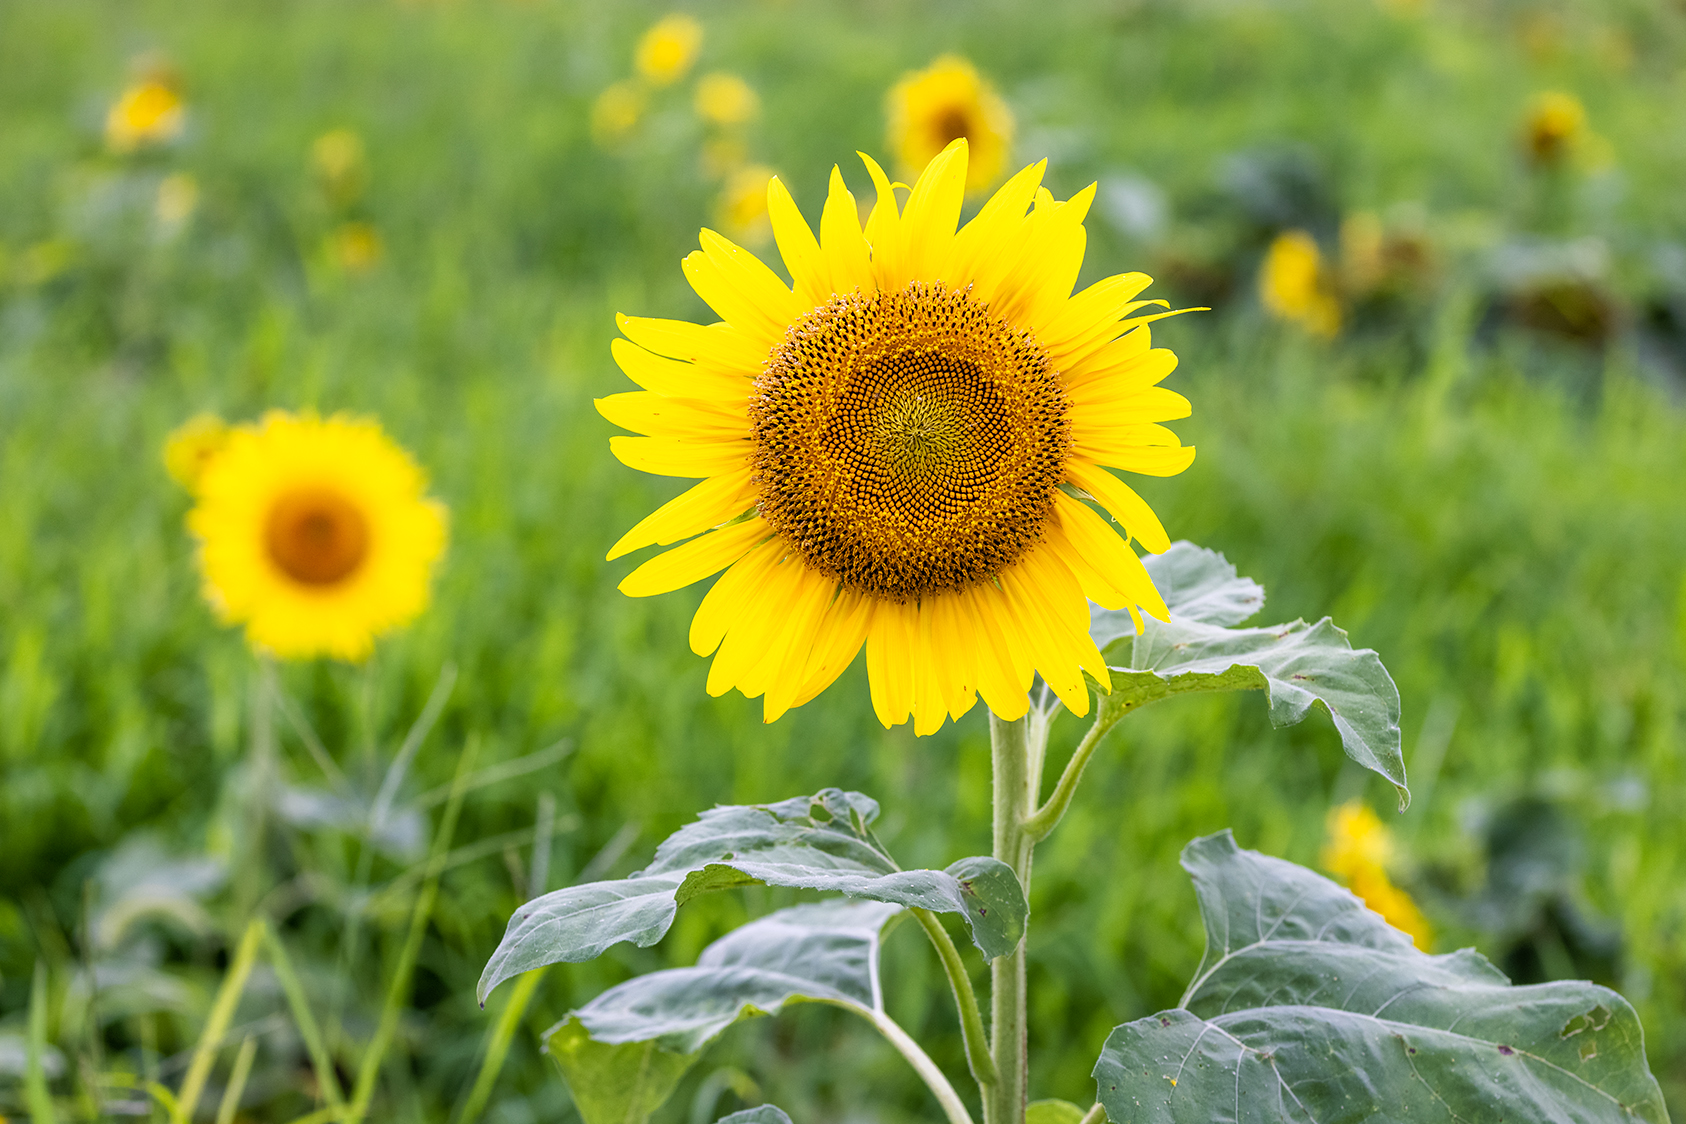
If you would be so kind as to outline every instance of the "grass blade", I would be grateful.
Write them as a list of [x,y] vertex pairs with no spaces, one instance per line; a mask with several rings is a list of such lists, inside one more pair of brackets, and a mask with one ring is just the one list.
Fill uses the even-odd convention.
[[27,1055],[25,1081],[25,1096],[33,1124],[57,1124],[56,1110],[46,1081],[43,1057],[46,1045],[47,1007],[47,968],[44,959],[37,959],[34,969],[28,1018]]
[[307,998],[284,945],[272,928],[264,924],[263,934],[272,964],[292,1011],[295,1023],[304,1041],[316,1075],[320,1094],[330,1108],[343,1106],[343,1096],[334,1067],[317,1024],[310,1010]]
[[484,1110],[506,1057],[513,1037],[540,982],[547,971],[548,967],[531,970],[521,976],[490,1034],[481,1068],[456,1124],[473,1124]]
[[216,1124],[233,1124],[256,1052],[257,1042],[255,1035],[247,1035],[242,1042],[216,1115]]
[[233,961],[220,986],[209,1018],[198,1041],[171,1118],[176,1124],[187,1124],[191,1121],[217,1053],[240,998],[256,957],[262,934],[262,921],[254,919],[245,930]]

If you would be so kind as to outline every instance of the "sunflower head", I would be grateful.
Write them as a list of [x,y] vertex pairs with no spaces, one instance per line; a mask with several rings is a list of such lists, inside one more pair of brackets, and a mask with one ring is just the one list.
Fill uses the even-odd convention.
[[704,30],[698,21],[687,15],[675,13],[664,17],[646,31],[636,46],[634,59],[636,71],[653,86],[668,86],[682,78],[694,63],[701,47]]
[[1391,833],[1367,804],[1354,799],[1331,810],[1328,818],[1327,839],[1319,861],[1325,869],[1343,881],[1354,894],[1395,928],[1410,935],[1418,948],[1428,950],[1433,942],[1433,929],[1409,894],[1394,884],[1386,870],[1394,855]]
[[1528,158],[1538,167],[1554,167],[1562,165],[1585,140],[1587,133],[1587,114],[1582,104],[1574,95],[1561,91],[1546,91],[1537,95],[1531,102],[1524,122],[1523,145]]
[[1266,310],[1278,318],[1299,325],[1315,336],[1329,338],[1338,334],[1341,323],[1341,305],[1334,291],[1333,278],[1315,239],[1305,231],[1295,230],[1278,235],[1267,250],[1259,275],[1260,299]]
[[698,82],[694,98],[694,107],[699,117],[711,125],[726,128],[744,125],[757,117],[760,111],[760,100],[754,89],[739,76],[724,72],[715,72],[703,76]]
[[967,140],[969,148],[967,191],[976,192],[987,188],[997,181],[1005,164],[1015,131],[1012,112],[968,60],[945,54],[924,70],[904,75],[890,91],[887,102],[889,148],[909,175],[924,167],[958,138]]
[[1165,606],[1129,541],[1159,552],[1170,542],[1152,509],[1106,466],[1162,477],[1183,471],[1195,454],[1160,423],[1188,415],[1188,401],[1157,385],[1176,365],[1172,353],[1152,347],[1144,307],[1145,275],[1119,274],[1072,294],[1084,251],[1083,222],[1095,188],[1062,203],[1040,186],[1044,164],[1023,169],[957,231],[967,176],[968,142],[959,138],[934,158],[901,206],[885,173],[866,157],[878,199],[863,229],[855,200],[835,167],[817,238],[779,179],[766,184],[766,211],[792,287],[747,251],[708,229],[683,267],[695,290],[722,318],[712,325],[623,317],[613,356],[642,390],[598,400],[606,418],[641,435],[610,439],[622,462],[651,473],[702,479],[623,536],[610,558],[653,544],[685,543],[642,564],[620,586],[634,597],[673,590],[724,570],[693,619],[690,641],[697,654],[714,656],[707,689],[764,697],[768,722],[824,690],[864,647],[874,708],[886,726],[912,719],[924,734],[983,699],[1003,719],[1023,716],[1038,673],[1077,714],[1089,709],[1085,672],[1105,691],[1111,678],[1088,633],[1089,601],[1164,617]]
[[425,496],[425,479],[417,464],[370,420],[338,415],[327,419],[272,410],[258,423],[229,430],[224,447],[208,460],[196,483],[197,504],[187,521],[197,540],[205,595],[226,623],[243,624],[252,647],[286,659],[325,655],[353,661],[367,656],[376,637],[413,619],[427,604],[432,570],[446,543],[445,508]]
[[166,73],[155,73],[136,82],[125,89],[108,111],[105,123],[105,134],[108,147],[114,152],[125,153],[149,146],[168,142],[180,135],[185,123],[185,104],[172,78]]

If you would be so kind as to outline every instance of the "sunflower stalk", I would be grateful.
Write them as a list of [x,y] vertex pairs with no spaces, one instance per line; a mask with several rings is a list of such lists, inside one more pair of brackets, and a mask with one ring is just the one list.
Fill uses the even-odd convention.
[[[990,714],[993,782],[993,856],[1013,869],[1028,899],[1034,839],[1024,827],[1035,805],[1047,725],[1033,709],[1032,714],[1010,722]],[[1023,937],[1014,952],[991,961],[992,1052],[997,1081],[983,1088],[986,1124],[1022,1124],[1025,1118],[1028,1058],[1025,941]]]

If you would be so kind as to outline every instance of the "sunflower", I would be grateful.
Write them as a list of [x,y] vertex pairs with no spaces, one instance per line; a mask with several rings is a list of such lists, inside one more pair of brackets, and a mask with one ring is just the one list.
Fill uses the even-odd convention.
[[1409,894],[1395,885],[1387,873],[1387,867],[1394,857],[1391,834],[1373,810],[1361,801],[1353,800],[1331,810],[1328,819],[1328,837],[1319,860],[1324,868],[1344,881],[1354,894],[1395,928],[1410,935],[1418,948],[1427,951],[1433,944],[1433,928]]
[[1294,230],[1277,235],[1267,250],[1259,275],[1260,299],[1267,310],[1277,318],[1298,324],[1312,334],[1330,339],[1339,332],[1342,315],[1340,303],[1334,293],[1330,271],[1315,240],[1306,231]]
[[656,86],[668,86],[682,78],[696,60],[702,44],[703,28],[695,19],[687,15],[675,13],[664,17],[646,31],[637,44],[634,56],[635,68],[644,79]]
[[187,520],[198,541],[205,595],[227,623],[244,623],[251,645],[285,659],[324,655],[355,661],[368,655],[375,637],[413,619],[427,605],[431,572],[446,543],[446,514],[442,505],[424,496],[425,475],[408,455],[384,435],[376,421],[340,415],[326,419],[271,410],[258,424],[235,427],[222,450],[207,462],[196,483],[197,504]]
[[904,75],[887,97],[889,147],[909,175],[925,166],[956,139],[966,138],[970,148],[966,191],[981,191],[997,181],[1006,162],[1014,131],[1013,114],[971,63],[954,55],[940,56],[925,70]]
[[864,155],[878,198],[863,231],[854,199],[834,167],[818,240],[777,178],[766,185],[771,223],[794,290],[754,256],[707,229],[683,268],[694,289],[724,320],[710,325],[622,316],[613,355],[642,390],[597,401],[608,420],[644,435],[612,437],[612,452],[631,468],[703,480],[632,528],[610,551],[611,559],[648,545],[691,540],[642,564],[619,586],[635,597],[675,590],[724,570],[692,620],[692,650],[714,656],[707,689],[763,696],[767,722],[822,692],[865,646],[873,706],[886,727],[914,718],[916,732],[929,733],[982,698],[1004,720],[1024,716],[1035,672],[1079,715],[1089,710],[1085,671],[1106,691],[1108,671],[1088,634],[1089,602],[1165,617],[1165,606],[1136,553],[1085,500],[1096,499],[1149,551],[1165,550],[1169,539],[1151,508],[1104,465],[1162,477],[1184,470],[1195,454],[1159,422],[1188,416],[1188,400],[1156,385],[1175,368],[1175,356],[1150,345],[1147,314],[1129,319],[1150,279],[1138,273],[1107,278],[1071,296],[1084,253],[1084,221],[1095,187],[1059,204],[1041,185],[1045,161],[1016,174],[957,232],[967,172],[967,142],[955,141],[927,167],[902,208],[880,166]]
[[1525,120],[1522,137],[1524,150],[1533,163],[1540,167],[1551,167],[1559,165],[1582,144],[1587,134],[1587,116],[1584,106],[1574,95],[1560,91],[1544,91],[1531,100]]
[[114,152],[131,152],[146,145],[162,143],[175,139],[181,132],[185,121],[185,105],[173,82],[164,77],[154,76],[138,82],[124,90],[108,112],[105,124],[105,132],[108,145]]

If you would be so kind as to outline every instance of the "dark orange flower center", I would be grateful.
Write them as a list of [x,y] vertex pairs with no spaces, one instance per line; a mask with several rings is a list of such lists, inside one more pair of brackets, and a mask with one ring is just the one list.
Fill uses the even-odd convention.
[[271,509],[265,525],[265,543],[271,559],[290,578],[306,585],[323,586],[337,583],[355,572],[367,556],[369,541],[368,521],[361,510],[338,492],[327,488],[314,487],[295,490],[280,497]]
[[863,592],[904,601],[989,581],[1039,540],[1071,445],[1065,395],[1046,355],[1030,336],[998,321],[965,294],[915,282],[902,292],[838,296],[794,324],[760,376],[750,410],[761,514],[814,567]]

